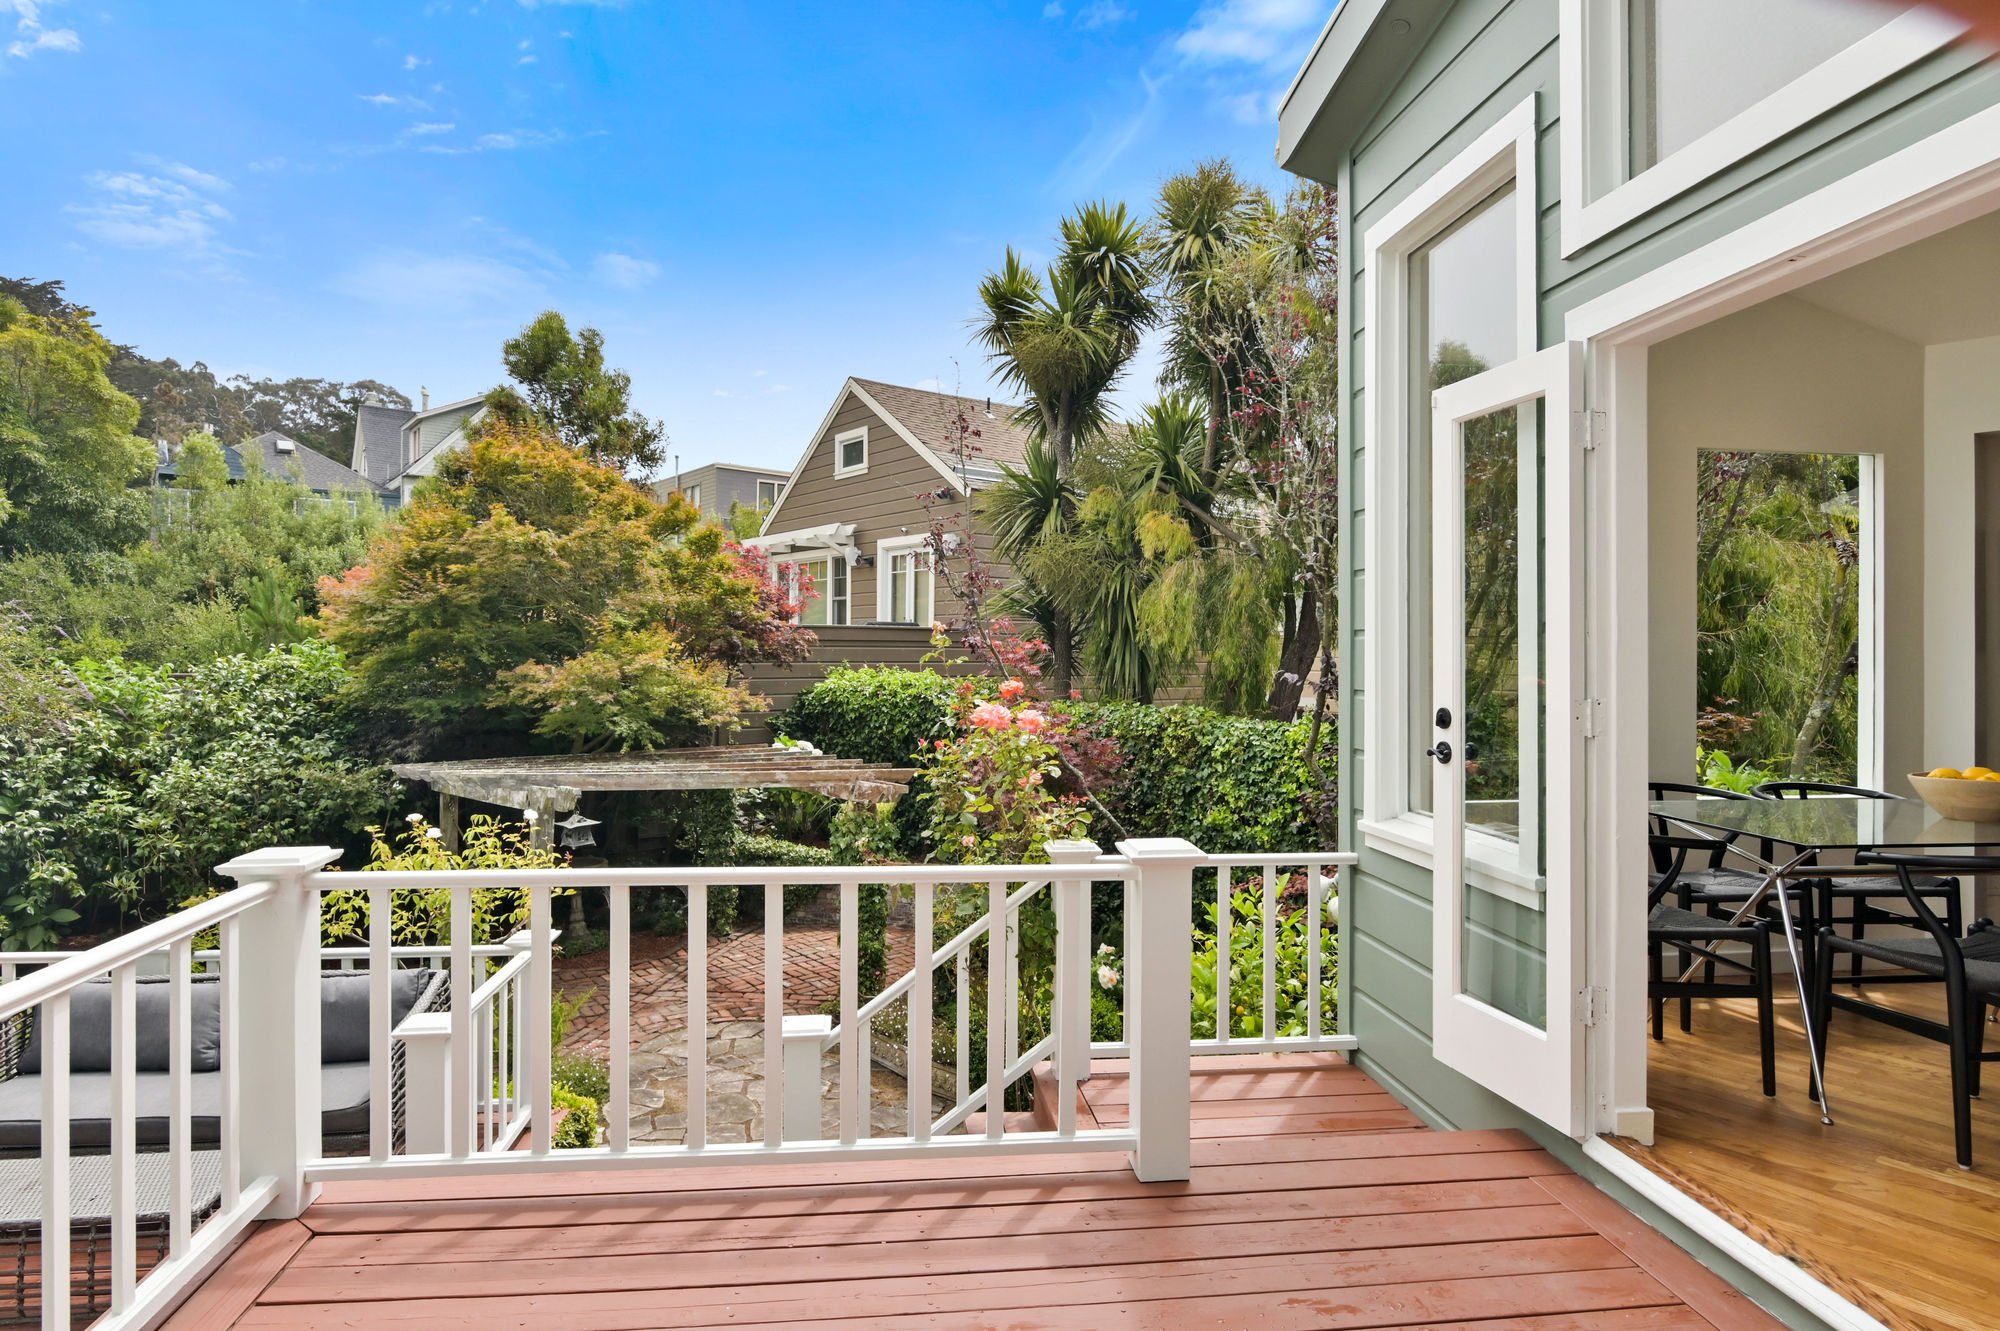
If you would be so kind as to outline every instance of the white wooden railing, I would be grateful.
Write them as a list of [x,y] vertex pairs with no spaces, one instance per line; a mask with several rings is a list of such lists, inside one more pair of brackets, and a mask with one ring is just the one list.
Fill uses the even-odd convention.
[[[114,1293],[106,1328],[137,1326],[160,1311],[255,1218],[298,1216],[326,1180],[842,1159],[915,1154],[954,1156],[1120,1150],[1143,1181],[1189,1177],[1189,1059],[1198,1052],[1353,1048],[1352,1038],[1321,1029],[1318,934],[1330,926],[1331,870],[1352,856],[1207,856],[1181,839],[1137,839],[1104,856],[1093,843],[1051,843],[1049,865],[480,870],[444,872],[328,872],[338,853],[321,848],[263,850],[218,868],[237,888],[113,943],[24,972],[27,956],[1,957],[0,1019],[39,1006],[44,1030],[43,1233],[68,1233],[68,999],[78,986],[109,974],[114,988],[112,1156],[121,1185],[112,1210]],[[609,1099],[602,1145],[552,1153],[553,898],[572,890],[600,896],[609,919],[608,998]],[[708,894],[719,887],[763,894],[764,1115],[760,1141],[707,1140]],[[633,889],[676,890],[686,899],[686,1141],[674,1145],[632,1140]],[[172,1240],[166,1262],[137,1279],[133,984],[163,950],[172,994]],[[1190,1039],[1193,876],[1203,866],[1216,869],[1221,957],[1229,957],[1230,889],[1241,870],[1262,870],[1264,923],[1261,1036]],[[331,1156],[321,1140],[320,969],[329,965],[363,970],[369,981],[367,1153]],[[196,967],[220,973],[222,1209],[196,1230],[190,1225],[188,1045],[190,988]],[[838,1020],[787,1040],[785,886],[833,885],[839,901]],[[912,898],[916,963],[864,1004],[859,998],[858,927],[862,884],[882,884]],[[1293,870],[1307,875],[1309,1018],[1304,1033],[1277,1036],[1275,945],[1279,883]],[[1092,1043],[1092,884],[1119,884],[1122,896],[1124,1039]],[[1020,911],[1046,900],[1057,925],[1049,1031],[1022,1048]],[[909,1114],[898,1135],[874,1134],[869,1074],[879,1018],[902,1005]],[[1116,1130],[1078,1126],[1077,1088],[1096,1058],[1129,1058],[1131,1124]],[[392,902],[398,892],[448,892],[451,944],[422,949],[391,946]],[[361,888],[368,894],[368,945],[322,950],[317,937],[322,893]],[[472,943],[473,893],[498,888],[526,892],[529,926],[504,944]],[[391,975],[410,963],[445,972],[450,993],[442,1011],[412,1013],[392,1030]],[[1051,1130],[1009,1130],[1005,1091],[1044,1063],[1057,1095]],[[933,1035],[940,970],[955,1014],[954,1095],[942,1114],[932,1108]],[[983,891],[986,913],[939,947],[932,926],[939,891]],[[838,1049],[837,1135],[820,1131],[820,1057]],[[44,1327],[65,1327],[68,1303],[59,1262],[44,1277]],[[984,960],[984,1068],[970,1061],[975,974]],[[198,956],[193,938],[219,926],[221,947]],[[1229,1012],[1230,981],[1224,964],[1217,1011]],[[983,1111],[981,1130],[967,1134],[966,1119]]]

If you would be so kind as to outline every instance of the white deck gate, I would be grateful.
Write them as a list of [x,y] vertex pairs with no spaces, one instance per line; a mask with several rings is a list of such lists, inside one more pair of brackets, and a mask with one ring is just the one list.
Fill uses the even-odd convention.
[[[42,1035],[42,1235],[70,1232],[70,999],[80,986],[109,977],[111,988],[111,1308],[99,1327],[143,1326],[189,1290],[255,1220],[299,1215],[325,1180],[824,1160],[907,1155],[959,1156],[1124,1150],[1145,1182],[1189,1176],[1189,1060],[1194,1053],[1354,1048],[1353,1038],[1321,1030],[1319,940],[1334,898],[1328,870],[1354,861],[1350,854],[1207,856],[1182,839],[1124,841],[1110,857],[1088,842],[1050,843],[1051,865],[696,869],[680,868],[328,873],[337,852],[319,848],[265,850],[219,867],[237,889],[84,954],[33,957],[43,967],[16,979],[22,954],[1,958],[0,1022],[35,1008]],[[602,892],[609,913],[609,1099],[605,1145],[551,1152],[552,898],[561,890]],[[764,1119],[762,1141],[728,1144],[706,1140],[708,892],[723,886],[763,893]],[[669,1146],[631,1140],[632,889],[679,889],[687,898],[686,1142]],[[1233,879],[1255,870],[1262,887],[1261,1037],[1230,1037],[1231,978],[1221,966],[1215,1038],[1190,1039],[1191,891],[1199,868],[1215,869],[1221,956],[1229,957]],[[169,1235],[166,1259],[138,1277],[136,980],[162,968],[169,988]],[[367,1154],[326,1156],[321,1140],[320,971],[363,964],[370,978]],[[791,1045],[808,1053],[786,1066],[784,888],[833,884],[840,905],[838,1025]],[[220,1208],[196,1227],[189,1059],[192,979],[198,960],[220,975]],[[858,917],[863,883],[907,891],[913,900],[916,964],[865,1004],[859,1000]],[[1092,884],[1118,885],[1123,900],[1124,1040],[1091,1042]],[[1306,881],[1308,1027],[1301,1034],[1278,1036],[1276,933],[1281,884],[1297,871]],[[1054,911],[1056,944],[1049,1033],[1021,1049],[1020,911],[1046,894]],[[870,1131],[873,1024],[893,1005],[904,1005],[909,1114],[903,1134],[879,1138]],[[1130,1058],[1131,1125],[1117,1130],[1077,1127],[1077,1089],[1095,1058]],[[389,931],[393,893],[449,890],[452,943],[444,948],[393,948]],[[320,893],[354,886],[368,889],[370,932],[366,949],[319,948]],[[503,946],[471,944],[475,889],[526,889],[529,927]],[[1058,1092],[1054,1130],[1009,1131],[1003,1109],[1005,1090],[1046,1060]],[[413,1012],[392,1030],[391,972],[412,959],[447,973],[450,999],[443,1012]],[[932,1114],[932,1035],[940,971],[956,1012],[952,1105]],[[817,1108],[820,1054],[839,1049],[838,1140],[822,1140],[816,1115],[786,1114],[787,1101]],[[939,890],[983,892],[987,912],[937,947],[930,924]],[[69,1326],[69,1270],[58,1260],[42,1270],[42,1326]],[[985,1067],[968,1060],[974,969],[985,958]],[[811,1077],[812,1099],[786,1093],[787,1077]],[[216,929],[220,946],[196,954],[197,936]],[[986,1114],[979,1135],[961,1130],[974,1112]],[[404,1083],[391,1084],[399,1045]]]

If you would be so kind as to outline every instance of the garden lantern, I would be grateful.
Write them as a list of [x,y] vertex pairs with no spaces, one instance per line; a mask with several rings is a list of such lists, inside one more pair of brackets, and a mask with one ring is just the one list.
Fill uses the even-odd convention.
[[592,829],[600,825],[600,820],[594,820],[584,817],[579,810],[555,825],[561,832],[560,842],[564,848],[575,849],[596,845]]

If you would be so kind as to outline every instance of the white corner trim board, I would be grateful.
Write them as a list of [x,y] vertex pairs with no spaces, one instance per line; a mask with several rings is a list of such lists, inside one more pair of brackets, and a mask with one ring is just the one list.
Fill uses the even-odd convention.
[[1836,1331],[1890,1331],[1884,1324],[1790,1261],[1769,1250],[1637,1160],[1598,1136],[1584,1142],[1584,1154],[1673,1218]]

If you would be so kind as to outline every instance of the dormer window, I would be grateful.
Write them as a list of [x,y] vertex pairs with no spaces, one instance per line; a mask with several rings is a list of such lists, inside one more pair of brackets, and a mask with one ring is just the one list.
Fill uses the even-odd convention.
[[836,434],[834,441],[834,475],[838,477],[862,474],[866,472],[868,464],[868,431],[865,427]]

